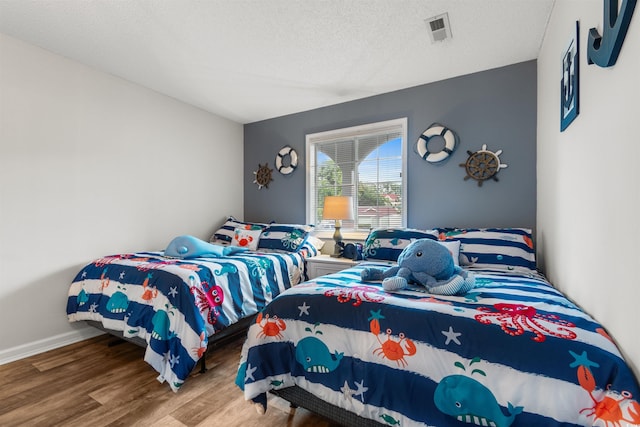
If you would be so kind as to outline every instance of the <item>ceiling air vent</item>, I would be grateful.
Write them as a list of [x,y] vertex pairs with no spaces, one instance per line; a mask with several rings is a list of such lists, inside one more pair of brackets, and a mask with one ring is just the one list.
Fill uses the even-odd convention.
[[443,41],[447,39],[452,38],[451,30],[449,22],[448,13],[445,13],[440,15],[426,19],[425,20],[432,43]]

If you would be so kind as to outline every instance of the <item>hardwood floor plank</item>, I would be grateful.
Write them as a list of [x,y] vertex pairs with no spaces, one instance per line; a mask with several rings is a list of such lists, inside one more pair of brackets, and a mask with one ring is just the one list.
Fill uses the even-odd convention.
[[[40,371],[46,371],[66,364],[75,362],[93,354],[93,352],[84,345],[80,343],[75,343],[62,348],[60,352],[56,352],[52,354],[45,353],[35,356],[32,365]],[[91,342],[98,344],[107,346],[110,337],[103,335],[91,339]]]
[[[156,379],[153,373],[129,369],[119,369],[101,379],[100,384],[89,393],[89,396],[101,404],[107,406],[117,406],[128,403],[132,398],[144,392],[148,388],[154,389],[163,386]],[[137,378],[131,382],[130,378]]]
[[[9,384],[20,380],[26,376],[37,374],[38,370],[30,363],[26,362],[23,360],[7,363],[9,364],[0,365],[0,378],[2,378],[2,382],[0,382],[0,393],[1,393],[3,388]],[[0,394],[0,400],[2,400],[2,395]]]
[[[168,427],[187,427],[186,425],[179,422],[169,415],[168,415],[156,421],[151,424],[155,426]],[[135,423],[130,427],[144,427],[146,424],[139,423]]]
[[[98,378],[102,381],[108,380],[114,371],[133,362],[142,358],[143,348],[124,348],[113,350],[99,342],[86,344],[94,351],[89,356],[78,360],[73,363],[68,363],[60,365],[53,369],[42,372],[38,370],[31,375],[26,375],[0,387],[0,399],[5,412],[23,406],[38,402],[50,395],[55,394],[60,390],[66,390],[73,388],[79,396],[88,393],[101,385],[94,378]],[[56,358],[57,350],[54,349],[52,358]],[[37,359],[43,360],[40,354]],[[67,351],[63,348],[63,352]]]
[[259,416],[252,403],[246,401],[234,382],[244,338],[233,340],[208,352],[206,358],[208,370],[202,375],[197,367],[177,394],[172,392],[168,385],[156,381],[157,373],[143,361],[144,349],[127,342],[114,346],[107,346],[114,338],[105,335],[0,366],[0,426],[53,426],[75,427],[156,426],[179,427],[214,426],[307,427],[334,427],[327,420],[301,408],[292,411],[287,402],[275,396],[269,396],[269,407],[266,414]]
[[80,395],[69,398],[67,393],[62,390],[58,393],[52,394],[38,402],[32,402],[12,410],[4,414],[0,415],[0,425],[5,426],[20,426],[24,425],[35,426],[43,426],[62,425],[73,413],[88,411],[93,409],[99,407],[99,404],[87,396]]

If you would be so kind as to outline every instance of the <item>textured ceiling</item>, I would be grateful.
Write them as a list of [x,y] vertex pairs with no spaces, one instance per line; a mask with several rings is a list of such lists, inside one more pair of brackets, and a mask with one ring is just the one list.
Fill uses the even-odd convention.
[[[343,102],[537,58],[554,0],[148,0],[0,0],[0,32],[27,42],[241,123],[247,123]],[[431,43],[424,20],[448,11],[453,37],[443,42]]]

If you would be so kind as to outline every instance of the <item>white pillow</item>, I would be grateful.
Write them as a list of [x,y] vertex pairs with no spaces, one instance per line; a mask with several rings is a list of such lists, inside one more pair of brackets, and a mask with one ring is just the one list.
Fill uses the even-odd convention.
[[325,243],[325,241],[321,239],[314,236],[309,235],[307,238],[307,242],[309,242],[318,252],[321,251],[321,250]]
[[454,261],[455,266],[459,266],[460,241],[439,241],[439,243],[446,247],[451,253]]
[[248,249],[254,251],[258,248],[260,237],[262,230],[249,230],[242,228],[235,228],[231,242],[231,246],[243,247]]

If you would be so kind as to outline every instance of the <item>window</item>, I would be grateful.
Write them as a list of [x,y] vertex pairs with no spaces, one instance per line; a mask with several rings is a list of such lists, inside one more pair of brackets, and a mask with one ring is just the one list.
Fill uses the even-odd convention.
[[342,232],[368,232],[370,228],[385,227],[400,227],[406,225],[406,146],[407,118],[306,135],[307,181],[307,222],[316,225],[318,230],[333,230],[334,221],[322,219],[324,196],[343,195],[352,197],[354,204],[354,220],[342,220]]

